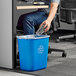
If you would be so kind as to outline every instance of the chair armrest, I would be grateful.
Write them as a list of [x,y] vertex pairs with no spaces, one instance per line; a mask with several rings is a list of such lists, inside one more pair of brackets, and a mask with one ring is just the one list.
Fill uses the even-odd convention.
[[60,9],[70,11],[76,11],[76,8],[65,8],[61,7]]
[[70,11],[76,11],[76,8],[65,8],[61,7],[60,9]]

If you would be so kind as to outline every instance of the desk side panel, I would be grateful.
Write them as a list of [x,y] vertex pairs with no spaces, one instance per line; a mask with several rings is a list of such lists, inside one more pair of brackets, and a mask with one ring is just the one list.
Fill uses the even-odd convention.
[[12,68],[12,0],[0,0],[0,67],[7,68]]

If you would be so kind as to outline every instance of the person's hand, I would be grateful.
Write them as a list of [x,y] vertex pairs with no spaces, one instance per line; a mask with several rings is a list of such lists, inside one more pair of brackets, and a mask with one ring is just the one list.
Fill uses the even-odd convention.
[[40,24],[40,28],[42,25],[45,25],[44,28],[47,26],[47,28],[45,30],[46,33],[50,28],[51,24],[51,20],[50,22],[47,18],[47,20],[43,21],[41,25]]

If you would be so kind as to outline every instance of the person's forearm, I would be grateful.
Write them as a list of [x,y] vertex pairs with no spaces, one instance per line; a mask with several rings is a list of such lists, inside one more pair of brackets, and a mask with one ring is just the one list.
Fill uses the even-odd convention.
[[49,16],[48,16],[47,20],[49,20],[51,22],[53,19],[56,13],[58,5],[58,3],[51,3],[50,8]]

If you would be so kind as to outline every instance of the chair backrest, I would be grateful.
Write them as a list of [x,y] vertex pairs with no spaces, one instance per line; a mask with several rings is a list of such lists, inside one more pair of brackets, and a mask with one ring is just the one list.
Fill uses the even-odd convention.
[[[76,0],[61,0],[61,4],[60,13],[60,20],[65,22],[68,23],[72,23],[75,19],[76,21],[76,11],[67,10],[69,9],[74,9],[76,8]],[[67,7],[68,9],[66,10],[65,10]],[[61,8],[65,8],[63,9]]]

